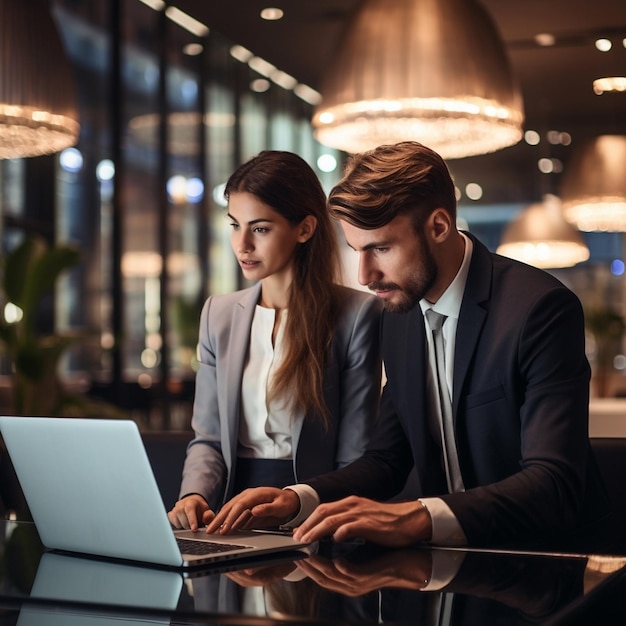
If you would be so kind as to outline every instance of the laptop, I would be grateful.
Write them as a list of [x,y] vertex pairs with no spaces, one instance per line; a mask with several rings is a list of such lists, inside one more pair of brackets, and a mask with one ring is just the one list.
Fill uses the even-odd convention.
[[289,533],[262,531],[243,531],[224,536],[182,530],[173,531],[136,423],[130,420],[41,417],[5,417],[0,417],[0,430],[42,543],[49,550],[91,555],[174,568],[200,566],[232,559],[249,559],[256,556],[302,549],[307,545],[294,540]]
[[[46,551],[41,556],[28,599],[24,599],[17,622],[18,626],[131,626],[144,625],[169,626],[174,611],[178,610],[182,598],[183,610],[195,610],[184,605],[194,595],[189,581],[199,579],[204,587],[219,594],[221,575],[247,566],[248,561],[232,560],[201,569],[193,568],[181,569],[146,567],[135,564],[90,556]],[[291,563],[294,555],[296,559],[306,556],[304,552],[280,552],[263,556],[249,562],[252,567]],[[185,584],[189,591],[183,594]]]
[[[171,624],[169,613],[176,609],[184,581],[180,573],[171,569],[146,568],[127,564],[50,552],[46,552],[41,557],[30,594],[37,603],[24,602],[17,622],[18,626],[136,626],[140,620],[143,625],[164,626]],[[126,613],[123,608],[139,609],[143,608],[150,612],[139,620],[131,611]]]

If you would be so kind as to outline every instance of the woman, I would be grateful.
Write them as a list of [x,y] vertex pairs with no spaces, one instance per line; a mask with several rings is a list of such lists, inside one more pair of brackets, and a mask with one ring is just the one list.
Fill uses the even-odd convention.
[[188,447],[179,499],[168,515],[174,527],[196,529],[213,518],[213,512],[227,499],[246,488],[260,485],[281,487],[345,465],[362,455],[378,410],[381,370],[378,337],[380,304],[374,296],[338,285],[339,259],[333,226],[327,212],[325,194],[313,170],[298,155],[281,151],[264,151],[237,169],[228,180],[225,191],[232,230],[231,244],[245,278],[257,284],[239,292],[209,297],[202,311],[199,336],[200,361],[192,421],[195,437]]

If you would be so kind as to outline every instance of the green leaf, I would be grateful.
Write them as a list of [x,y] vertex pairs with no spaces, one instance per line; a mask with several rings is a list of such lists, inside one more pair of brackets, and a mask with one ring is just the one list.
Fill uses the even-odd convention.
[[4,265],[3,288],[5,294],[8,300],[23,308],[24,291],[29,281],[32,266],[37,258],[42,254],[46,246],[45,241],[39,237],[30,237],[23,241],[7,255]]
[[23,323],[29,329],[32,325],[38,304],[45,295],[52,292],[59,277],[62,273],[76,265],[80,259],[80,252],[74,247],[63,245],[50,248],[42,237],[30,237],[17,246],[6,258],[4,277],[4,289],[7,299],[21,308],[24,316]]

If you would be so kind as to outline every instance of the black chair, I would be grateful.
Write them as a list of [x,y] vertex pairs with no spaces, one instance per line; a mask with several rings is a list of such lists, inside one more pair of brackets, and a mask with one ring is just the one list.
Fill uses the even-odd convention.
[[195,434],[191,431],[158,431],[153,432],[142,432],[143,443],[165,506],[169,510],[177,500],[178,496],[187,446]]
[[611,516],[603,522],[599,531],[602,546],[608,551],[622,554],[626,554],[626,438],[591,438],[591,444],[599,469],[604,481],[612,506]]
[[3,441],[0,436],[0,518],[6,518],[9,514],[15,515],[18,520],[30,520],[31,517],[12,463]]

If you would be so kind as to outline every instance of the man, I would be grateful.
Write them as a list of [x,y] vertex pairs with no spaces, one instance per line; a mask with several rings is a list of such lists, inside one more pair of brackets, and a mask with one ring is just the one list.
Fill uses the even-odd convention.
[[[604,491],[592,458],[588,437],[588,396],[590,369],[585,356],[583,311],[576,296],[548,273],[490,253],[477,239],[456,229],[455,187],[443,159],[427,147],[412,141],[378,148],[350,159],[345,175],[329,196],[330,211],[340,222],[347,243],[359,255],[359,280],[385,302],[381,333],[387,382],[382,395],[380,421],[366,454],[347,467],[283,490],[261,488],[245,491],[231,500],[207,526],[207,532],[228,532],[236,527],[291,520],[297,540],[312,541],[331,535],[340,542],[357,536],[388,546],[403,546],[422,540],[444,545],[486,546],[517,542],[551,542],[571,535],[605,510]],[[385,502],[402,488],[414,464],[419,498],[405,502]]]

